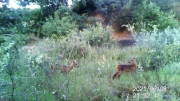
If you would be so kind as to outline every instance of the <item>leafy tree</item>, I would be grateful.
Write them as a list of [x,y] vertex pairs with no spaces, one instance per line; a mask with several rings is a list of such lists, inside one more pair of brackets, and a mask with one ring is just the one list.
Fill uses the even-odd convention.
[[180,6],[180,1],[178,0],[149,0],[152,2],[156,4],[160,7],[160,9],[167,12],[168,11],[173,11],[175,13],[175,17],[179,19],[180,22],[180,8],[179,10]]
[[146,25],[146,30],[153,30],[153,26],[156,25],[158,29],[163,30],[169,26],[174,28],[177,27],[178,27],[178,22],[176,18],[175,20],[175,15],[171,12],[164,12],[160,10],[160,6],[159,8],[156,4],[150,2],[149,4],[146,0],[144,0],[140,6],[140,4],[136,6],[136,8],[133,12],[134,17],[135,15],[134,23],[138,24],[135,26],[139,29],[140,29],[141,23],[145,23]]
[[63,7],[62,5],[62,9],[60,9],[54,12],[54,19],[52,16],[47,18],[46,21],[47,22],[43,25],[43,29],[42,31],[44,36],[52,36],[50,35],[55,34],[59,36],[65,35],[63,36],[66,36],[69,32],[70,34],[71,29],[76,29],[77,27],[76,21],[73,20],[72,13],[71,11],[68,12],[67,10],[63,9]]
[[41,6],[41,7],[44,6],[50,5],[53,6],[57,6],[58,7],[60,3],[62,3],[68,5],[68,0],[16,0],[18,1],[20,5],[25,6],[30,4],[31,3],[35,3]]
[[96,10],[95,3],[94,5],[94,0],[83,0],[77,1],[78,0],[74,1],[74,4],[72,8],[73,12],[74,12],[81,15],[85,14],[89,15],[93,15],[95,10]]
[[25,6],[31,4],[29,3],[34,3],[38,5],[39,5],[42,10],[42,13],[46,14],[44,15],[49,14],[53,14],[54,11],[58,9],[58,7],[62,4],[66,4],[64,5],[68,6],[68,0],[17,0],[21,6]]
[[175,2],[176,4],[176,0],[149,0],[149,1],[154,3],[158,5],[159,6],[161,10],[166,11],[168,11],[172,9],[174,5]]
[[105,19],[105,23],[110,23],[112,19],[112,16],[116,15],[117,14],[118,14],[123,7],[124,6],[128,3],[129,0],[82,0],[78,1],[80,0],[75,0],[74,3],[73,7],[72,8],[73,11],[77,13],[83,15],[81,14],[86,14],[91,16],[92,15],[97,14],[95,13],[100,13],[104,15]]

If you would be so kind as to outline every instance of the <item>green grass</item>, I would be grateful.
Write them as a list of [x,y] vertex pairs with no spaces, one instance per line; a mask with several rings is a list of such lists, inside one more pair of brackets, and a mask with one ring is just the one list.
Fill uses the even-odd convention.
[[[164,57],[168,59],[166,55],[170,53],[168,50],[173,50],[178,54],[178,47],[173,48],[173,47],[159,49],[155,47],[140,45],[125,48],[121,49],[115,44],[110,47],[100,46],[102,47],[97,47],[85,46],[87,54],[83,57],[74,58],[74,57],[65,57],[59,58],[58,54],[62,44],[52,39],[48,38],[33,44],[32,45],[33,48],[26,47],[26,49],[22,48],[22,51],[20,51],[20,55],[19,64],[14,66],[15,67],[13,76],[14,80],[15,89],[14,90],[14,99],[11,98],[12,86],[11,82],[10,77],[5,71],[1,71],[0,78],[1,83],[0,84],[1,89],[0,94],[1,99],[6,100],[16,100],[14,101],[23,100],[34,101],[38,100],[42,101],[46,100],[51,101],[113,101],[123,101],[127,100],[132,101],[176,101],[180,100],[180,78],[180,69],[179,67],[180,63],[176,61],[179,57],[172,54],[171,58],[172,58],[171,62],[165,64],[167,60],[161,61],[162,64],[160,64],[158,69],[152,69],[152,60]],[[132,56],[136,56],[139,69],[135,74],[127,73],[122,74],[119,79],[112,80],[112,75],[117,71],[115,67],[118,64],[127,62]],[[50,69],[50,65],[54,65],[57,63],[61,65],[66,64],[70,64],[75,58],[78,62],[80,68],[75,68],[71,71],[69,75],[65,75],[61,73],[52,74]],[[150,90],[146,91],[132,91],[136,88],[141,87],[156,87],[161,88],[157,91]],[[146,93],[146,97],[149,97],[148,94],[158,94],[157,97],[152,96],[149,98],[145,98],[145,95],[141,95]],[[151,56],[158,54],[162,51],[165,53],[158,57]],[[79,54],[73,53],[74,56]],[[63,53],[62,55],[66,54],[69,53]],[[71,42],[69,45],[73,45]],[[141,96],[137,96],[138,93]],[[166,50],[161,50],[163,49],[168,49]],[[149,42],[156,41],[154,40]]]
[[[69,75],[63,75],[62,73],[52,74],[49,71],[46,75],[46,72],[50,70],[48,65],[42,68],[38,67],[34,70],[40,71],[36,78],[27,79],[27,81],[23,80],[24,84],[24,88],[30,86],[30,92],[29,90],[30,95],[24,96],[31,99],[31,100],[36,99],[42,100],[44,99],[48,99],[52,101],[57,100],[76,101],[83,100],[81,101],[87,100],[91,100],[95,101],[100,100],[109,100],[113,101],[126,100],[127,98],[127,94],[129,93],[128,99],[135,101],[134,100],[140,101],[139,100],[143,100],[143,98],[136,97],[133,99],[133,94],[138,93],[133,91],[133,87],[143,86],[141,87],[158,85],[161,86],[168,85],[169,89],[165,92],[145,92],[148,93],[156,93],[160,94],[158,98],[150,98],[151,100],[155,100],[162,101],[171,99],[177,100],[179,97],[179,79],[178,64],[169,65],[157,71],[141,71],[134,74],[124,74],[118,79],[112,81],[112,76],[116,71],[115,66],[120,63],[124,63],[124,62],[128,61],[131,56],[139,56],[142,54],[139,50],[138,47],[126,48],[123,50],[117,48],[113,48],[109,49],[100,47],[99,50],[94,48],[90,48],[93,54],[89,54],[86,58],[77,59],[79,64],[79,68],[74,68]],[[59,60],[59,63],[69,64],[73,61],[72,59],[67,61],[65,60]],[[35,90],[35,95],[30,93]],[[51,60],[55,59],[53,56]],[[54,95],[53,92],[57,92]],[[166,94],[167,98],[164,97]],[[52,62],[50,60],[49,64]],[[27,85],[31,83],[32,85]],[[142,92],[138,92],[141,94]],[[20,91],[23,89],[19,90]]]

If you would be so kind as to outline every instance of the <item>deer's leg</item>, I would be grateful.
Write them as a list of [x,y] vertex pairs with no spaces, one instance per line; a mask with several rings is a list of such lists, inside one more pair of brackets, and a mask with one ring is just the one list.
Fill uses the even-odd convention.
[[118,73],[118,72],[114,74],[112,78],[114,80],[116,77]]
[[119,71],[117,75],[117,78],[121,78],[120,77],[123,72],[121,71]]
[[119,78],[122,73],[119,71],[113,75],[113,81],[115,78]]

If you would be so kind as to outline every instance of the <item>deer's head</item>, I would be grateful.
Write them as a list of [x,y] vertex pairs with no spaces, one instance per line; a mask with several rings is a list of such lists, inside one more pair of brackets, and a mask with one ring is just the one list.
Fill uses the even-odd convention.
[[76,60],[73,61],[73,66],[77,68],[79,67],[79,66]]

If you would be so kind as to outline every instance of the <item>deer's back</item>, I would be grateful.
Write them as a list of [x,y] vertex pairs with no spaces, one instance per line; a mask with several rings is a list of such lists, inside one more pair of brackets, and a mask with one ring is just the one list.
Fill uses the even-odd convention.
[[135,65],[131,64],[122,64],[118,65],[118,70],[124,72],[130,72],[135,71]]

